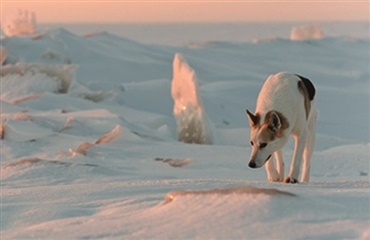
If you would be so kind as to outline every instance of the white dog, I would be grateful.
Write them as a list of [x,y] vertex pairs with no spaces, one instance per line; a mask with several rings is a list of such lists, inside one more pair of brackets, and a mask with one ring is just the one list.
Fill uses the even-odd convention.
[[[302,182],[309,182],[310,162],[315,141],[315,130],[316,126],[317,112],[314,99],[315,95],[315,88],[310,80],[301,76],[283,72],[269,76],[262,87],[258,97],[255,113],[251,113],[248,109],[246,110],[249,120],[251,128],[250,137],[250,142],[252,149],[249,167],[254,168],[261,168],[266,162],[266,168],[268,180],[276,182],[297,183],[303,159]],[[295,140],[295,147],[289,174],[284,180],[284,163],[282,157],[282,150],[288,139],[291,134]],[[272,154],[275,153],[277,168],[275,167]]]

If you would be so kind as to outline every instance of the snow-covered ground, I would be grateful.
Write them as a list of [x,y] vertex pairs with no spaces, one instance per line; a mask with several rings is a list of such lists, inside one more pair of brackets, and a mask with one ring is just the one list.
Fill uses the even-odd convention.
[[[28,37],[6,37],[0,42],[7,52],[6,66],[1,68],[1,118],[3,139],[1,141],[1,239],[286,239],[370,239],[370,195],[369,172],[370,146],[370,81],[369,64],[370,42],[369,38],[328,37],[318,40],[293,41],[279,38],[252,42],[230,42],[210,41],[194,44],[190,47],[145,44],[130,40],[105,32],[81,36],[59,28]],[[310,78],[316,86],[319,113],[316,147],[312,160],[311,181],[305,184],[268,183],[264,169],[250,169],[247,165],[250,153],[248,120],[245,114],[245,108],[254,109],[257,94],[267,76],[280,71],[290,71]],[[177,141],[177,127],[173,112],[174,103],[171,94],[172,67],[175,53],[180,53],[196,73],[200,99],[213,129],[213,145],[186,144]],[[288,169],[293,151],[293,143],[289,142],[284,151],[285,162]]]

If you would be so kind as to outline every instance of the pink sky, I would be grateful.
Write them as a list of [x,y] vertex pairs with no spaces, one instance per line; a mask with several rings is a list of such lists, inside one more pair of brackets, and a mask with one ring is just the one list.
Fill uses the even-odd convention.
[[99,22],[103,23],[114,22],[218,22],[253,21],[351,21],[356,20],[369,21],[369,17],[370,2],[366,0],[354,1],[318,1],[314,0],[300,1],[289,0],[285,1],[208,1],[201,0],[189,1],[116,1],[93,1],[89,0],[69,1],[60,1],[47,0],[31,1],[1,0],[1,16],[2,18],[10,15],[19,9],[34,11],[36,14],[38,22],[60,23],[67,22]]

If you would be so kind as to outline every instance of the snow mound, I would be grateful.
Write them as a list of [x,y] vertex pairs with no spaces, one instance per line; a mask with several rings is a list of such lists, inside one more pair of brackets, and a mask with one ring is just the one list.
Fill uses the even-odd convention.
[[304,40],[309,39],[322,39],[324,38],[324,34],[322,28],[319,26],[313,25],[310,25],[306,26],[297,26],[292,28],[291,31],[290,39],[296,41]]
[[14,65],[6,65],[1,68],[2,86],[0,90],[0,99],[6,102],[16,104],[31,99],[39,98],[44,92],[65,93],[67,92],[72,82],[73,78],[74,67],[71,65],[67,65],[57,66],[36,63],[32,64],[22,63]]
[[18,13],[6,17],[2,24],[2,29],[5,34],[10,37],[11,36],[22,36],[35,34],[37,30],[36,16],[34,12],[30,12],[30,14],[28,11],[18,10]]
[[178,140],[188,143],[209,144],[213,144],[213,136],[210,123],[202,105],[198,87],[198,81],[195,72],[187,63],[184,57],[177,53],[174,57],[173,64],[173,76],[171,90],[172,97],[174,101],[174,106],[173,113],[177,124]]
[[269,188],[260,188],[248,186],[241,186],[239,187],[234,187],[221,189],[201,190],[194,190],[174,191],[170,192],[166,195],[164,203],[168,203],[172,201],[176,198],[181,196],[194,195],[228,195],[235,194],[240,195],[238,194],[244,195],[263,194],[271,196],[276,196],[278,195],[294,197],[296,195],[289,192],[283,191],[277,189]]
[[52,135],[53,133],[49,130],[39,126],[31,122],[27,121],[15,121],[11,119],[8,119],[3,125],[3,138],[6,140],[18,142],[35,141],[33,140],[44,138],[44,137]]

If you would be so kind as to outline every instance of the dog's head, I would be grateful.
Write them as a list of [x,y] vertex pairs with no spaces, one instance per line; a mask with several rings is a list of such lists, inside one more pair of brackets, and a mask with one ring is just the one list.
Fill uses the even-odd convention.
[[251,127],[250,136],[250,143],[252,147],[251,158],[250,156],[249,167],[254,168],[259,168],[263,166],[271,157],[273,153],[284,146],[287,140],[287,138],[284,133],[284,130],[290,127],[285,117],[280,113],[276,111],[270,111],[263,115],[261,115],[258,113],[254,114],[247,110],[246,111],[249,121]]

